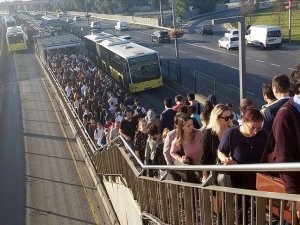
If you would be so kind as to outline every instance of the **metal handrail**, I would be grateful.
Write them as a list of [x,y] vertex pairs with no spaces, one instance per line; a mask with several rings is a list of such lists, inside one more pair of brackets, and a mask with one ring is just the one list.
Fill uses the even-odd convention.
[[271,171],[276,172],[283,171],[287,172],[288,171],[300,171],[300,162],[290,163],[266,163],[246,164],[224,165],[182,165],[184,166],[176,165],[144,165],[142,162],[135,153],[131,146],[126,142],[125,138],[120,135],[119,137],[122,141],[124,145],[138,163],[142,170],[150,169],[173,170],[177,170],[200,171],[204,170],[211,171],[253,171],[258,172],[267,171]]

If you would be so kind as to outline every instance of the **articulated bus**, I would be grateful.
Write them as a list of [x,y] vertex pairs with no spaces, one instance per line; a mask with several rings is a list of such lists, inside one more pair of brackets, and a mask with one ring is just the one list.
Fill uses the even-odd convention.
[[6,34],[6,38],[8,49],[10,52],[22,50],[27,49],[26,36],[21,26],[15,26],[13,27],[8,27],[7,30]]
[[112,37],[106,34],[101,33],[96,35],[89,35],[85,36],[86,47],[90,58],[96,63],[106,70],[111,76],[132,93],[138,92],[159,87],[163,85],[159,57],[158,52],[153,50],[128,41],[117,37]]
[[49,27],[53,27],[56,31],[60,31],[62,30],[62,26],[60,20],[57,18],[48,16],[44,16],[42,17],[43,21],[41,22],[41,26]]

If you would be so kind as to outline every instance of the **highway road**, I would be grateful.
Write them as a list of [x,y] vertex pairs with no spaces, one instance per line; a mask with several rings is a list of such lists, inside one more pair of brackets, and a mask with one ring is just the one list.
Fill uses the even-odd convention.
[[[215,25],[215,34],[211,36],[199,35],[199,27],[203,24],[210,23],[211,19],[238,15],[238,10],[232,9],[227,12],[223,12],[213,16],[208,16],[189,23],[184,27],[186,33],[183,38],[179,39],[179,52],[180,62],[188,68],[199,71],[203,73],[216,78],[218,82],[231,92],[233,90],[238,95],[239,80],[238,63],[238,50],[230,50],[222,49],[217,46],[217,41],[224,35],[225,29],[223,25]],[[270,82],[273,76],[279,73],[284,73],[288,75],[293,67],[299,63],[300,53],[300,46],[294,48],[285,44],[279,49],[261,50],[257,48],[249,47],[246,48],[246,86],[247,96],[257,99],[262,103],[261,92],[261,84],[264,82]],[[102,21],[102,31],[118,35],[130,35],[134,42],[158,51],[163,58],[170,59],[175,59],[175,50],[173,41],[169,44],[158,44],[150,41],[150,35],[155,29],[131,25],[129,31],[124,31],[120,32],[113,29],[116,22],[106,21]],[[194,87],[191,77],[184,77],[183,85],[190,89]],[[233,96],[226,97],[222,96],[217,96],[224,101],[229,101]],[[78,23],[79,26],[88,22],[84,21]]]
[[12,54],[7,52],[7,47],[4,43],[0,63],[0,153],[0,225],[60,225],[64,224],[81,225],[93,224],[110,225],[109,221],[103,205],[95,186],[82,158],[75,140],[71,133],[68,123],[64,119],[54,96],[34,55],[31,51],[20,52]]

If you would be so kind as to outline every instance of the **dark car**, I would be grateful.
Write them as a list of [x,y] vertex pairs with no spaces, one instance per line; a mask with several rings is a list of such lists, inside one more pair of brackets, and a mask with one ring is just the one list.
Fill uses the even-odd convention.
[[170,43],[171,40],[169,35],[168,31],[161,30],[163,31],[157,31],[151,34],[150,38],[152,42],[163,43],[163,42],[168,43]]
[[204,25],[200,27],[200,33],[203,35],[213,35],[213,26],[209,24],[205,25]]

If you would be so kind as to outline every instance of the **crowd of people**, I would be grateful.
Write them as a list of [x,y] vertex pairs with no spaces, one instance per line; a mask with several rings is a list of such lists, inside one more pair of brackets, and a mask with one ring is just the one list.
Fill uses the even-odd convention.
[[[260,108],[255,107],[251,100],[246,98],[241,101],[239,115],[233,112],[231,103],[217,103],[216,95],[210,95],[204,104],[195,100],[195,93],[190,93],[186,96],[176,95],[173,101],[170,97],[163,100],[164,108],[163,112],[156,112],[152,109],[146,110],[141,104],[139,99],[134,99],[115,84],[112,79],[91,62],[87,57],[79,53],[75,54],[64,54],[57,52],[48,55],[47,59],[48,63],[84,125],[87,131],[98,147],[104,146],[108,142],[120,135],[124,137],[141,161],[147,165],[171,165],[175,164],[206,165],[221,164],[225,165],[259,163],[266,158],[271,162],[300,162],[300,68],[295,69],[289,76],[282,74],[275,75],[271,83],[262,85],[262,96],[267,103]],[[230,172],[232,187],[255,189],[255,172]],[[287,193],[300,194],[300,172],[281,172],[280,176],[284,182]],[[209,171],[195,171],[185,176],[175,171],[169,174],[168,179],[180,180],[203,183],[209,175]],[[159,173],[149,171],[149,175],[159,177]],[[299,212],[300,204],[296,204]]]

